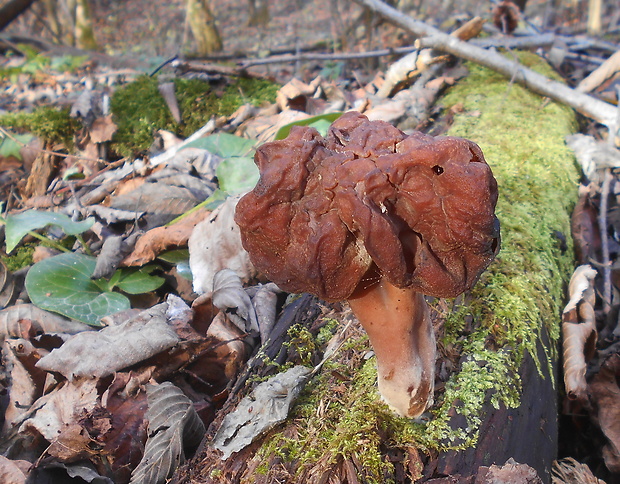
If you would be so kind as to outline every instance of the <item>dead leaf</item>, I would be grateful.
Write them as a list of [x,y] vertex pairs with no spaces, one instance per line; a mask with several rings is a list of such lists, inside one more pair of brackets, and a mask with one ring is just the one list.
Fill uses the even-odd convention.
[[576,259],[579,264],[587,264],[592,260],[599,260],[599,255],[601,248],[601,244],[600,231],[598,221],[598,211],[591,199],[586,189],[580,189],[580,196],[571,216],[571,232],[574,242]]
[[254,307],[250,298],[244,290],[241,280],[234,271],[227,269],[223,269],[215,274],[213,283],[214,287],[212,298],[214,306],[224,312],[227,316],[242,332],[257,335],[259,331],[257,316]]
[[4,484],[25,484],[29,472],[29,468],[33,465],[29,462],[20,460],[11,460],[3,456],[0,456],[0,481]]
[[144,360],[174,346],[180,339],[167,323],[165,313],[168,304],[162,303],[142,312],[137,316],[118,326],[106,327],[98,331],[81,333],[73,337],[39,361],[36,367],[52,372],[58,372],[70,380],[81,377],[103,377]]
[[27,339],[12,339],[4,342],[2,350],[2,363],[8,375],[8,400],[4,415],[4,431],[8,430],[21,421],[28,412],[30,405],[43,393],[44,375],[38,370],[34,366],[40,357],[38,351]]
[[158,385],[147,385],[148,409],[146,415],[148,422],[148,431],[149,437],[146,443],[143,459],[132,473],[131,484],[157,484],[166,482],[171,477],[178,466],[185,461],[185,449],[194,450],[199,445],[205,432],[204,425],[196,413],[191,401],[185,396],[181,390],[168,381]]
[[97,143],[101,143],[111,141],[114,134],[118,129],[117,125],[113,122],[111,114],[106,116],[100,117],[95,119],[90,127],[90,137],[92,142]]
[[90,446],[92,440],[86,430],[79,424],[73,422],[66,425],[61,429],[60,433],[51,443],[46,452],[49,455],[62,462],[72,462],[82,458],[86,458],[94,453]]
[[159,182],[154,183],[144,183],[128,193],[121,195],[112,197],[110,204],[111,208],[145,213],[144,218],[148,223],[149,228],[164,225],[195,206],[200,200],[195,197],[188,189],[176,186],[172,186]]
[[601,182],[601,177],[598,171],[607,168],[616,168],[620,167],[620,150],[619,150],[603,141],[598,141],[594,137],[578,133],[566,137],[567,144],[575,153],[577,160],[581,166],[584,173],[589,180],[597,184]]
[[598,373],[593,377],[589,387],[593,404],[597,410],[596,419],[608,442],[603,448],[603,456],[606,466],[610,472],[615,474],[620,473],[620,389],[619,385],[620,377],[620,355],[616,353],[607,358],[603,363]]
[[34,403],[29,411],[32,416],[24,421],[19,430],[23,432],[34,429],[47,440],[52,443],[68,425],[74,424],[83,412],[92,410],[99,404],[99,396],[97,390],[98,379],[82,378],[72,381],[68,381],[50,393],[43,396]]
[[140,266],[152,261],[160,254],[165,251],[172,249],[186,246],[194,229],[199,222],[209,215],[210,211],[203,208],[185,217],[172,225],[153,228],[141,236],[136,243],[132,252],[123,260],[122,265],[127,267]]
[[290,408],[309,379],[312,369],[302,366],[296,366],[286,371],[278,374],[257,386],[250,395],[243,398],[234,411],[226,415],[213,441],[213,446],[223,453],[222,457],[224,461],[234,453],[238,452],[250,444],[260,435],[284,420],[288,415]]
[[565,484],[569,483],[588,484],[605,484],[604,481],[597,479],[587,465],[580,463],[573,458],[567,457],[553,463],[552,472],[552,484]]
[[276,103],[282,112],[283,111],[290,109],[304,112],[308,98],[314,96],[321,82],[320,76],[314,79],[309,85],[296,78],[294,78],[282,87],[278,92],[276,96]]
[[95,280],[104,277],[110,277],[116,270],[126,255],[132,250],[135,245],[137,240],[143,233],[137,232],[128,237],[118,236],[110,236],[105,239],[102,247],[96,261],[96,265],[91,278]]
[[566,391],[569,399],[587,399],[587,384],[585,378],[587,360],[593,356],[597,334],[594,310],[595,296],[593,281],[598,273],[588,265],[582,265],[575,270],[569,284],[569,295],[570,299],[565,308],[562,315],[562,325],[564,365],[564,379]]
[[199,294],[213,292],[213,279],[216,273],[223,269],[231,269],[246,283],[257,275],[257,271],[252,264],[247,253],[242,246],[239,228],[234,221],[234,212],[240,197],[230,197],[208,217],[195,227],[189,239],[190,265],[193,276],[193,283],[194,291]]

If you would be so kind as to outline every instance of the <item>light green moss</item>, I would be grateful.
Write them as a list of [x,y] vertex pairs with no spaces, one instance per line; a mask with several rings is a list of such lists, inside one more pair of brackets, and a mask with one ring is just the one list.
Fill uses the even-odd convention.
[[157,130],[164,129],[185,137],[190,136],[215,116],[228,116],[245,103],[250,103],[257,106],[262,103],[274,101],[279,86],[269,81],[258,79],[239,79],[227,86],[220,88],[198,79],[175,79],[175,94],[185,123],[177,124],[172,117],[171,113],[158,89],[158,79],[146,76],[141,76],[131,83],[116,91],[111,100],[111,109],[118,127],[112,141],[112,148],[124,156],[146,151],[152,143]]
[[[338,363],[330,361],[308,386],[285,429],[268,438],[256,458],[265,460],[276,455],[288,462],[295,462],[299,477],[320,462],[322,467],[353,455],[362,462],[367,482],[388,482],[395,469],[385,456],[388,447],[404,449],[412,446],[423,451],[459,450],[475,445],[484,416],[479,413],[486,401],[497,407],[518,408],[522,391],[518,372],[526,354],[532,355],[542,375],[549,375],[552,361],[557,358],[555,347],[559,334],[559,323],[564,294],[563,289],[573,269],[572,243],[570,239],[570,212],[576,200],[579,172],[563,138],[576,129],[574,113],[570,109],[548,102],[482,67],[470,65],[470,75],[454,87],[441,102],[445,108],[462,102],[463,112],[456,117],[448,135],[467,137],[480,145],[498,181],[500,197],[496,211],[502,226],[502,251],[467,298],[454,303],[449,315],[435,303],[435,313],[445,321],[439,343],[447,353],[461,355],[460,368],[449,378],[427,418],[416,422],[394,416],[380,401],[376,388],[375,360],[338,358]],[[523,54],[520,61],[547,75],[552,71],[536,56]],[[539,361],[537,349],[543,329],[550,336],[551,346],[542,349],[547,361]],[[359,355],[370,349],[367,339],[363,337],[347,343]],[[284,437],[292,424],[300,438]],[[461,416],[466,425],[455,425],[454,414]]]

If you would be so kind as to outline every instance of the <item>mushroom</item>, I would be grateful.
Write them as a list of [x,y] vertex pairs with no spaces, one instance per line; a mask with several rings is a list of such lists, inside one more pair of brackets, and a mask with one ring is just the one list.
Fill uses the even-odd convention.
[[346,300],[368,334],[377,359],[379,391],[386,403],[399,415],[416,418],[432,403],[436,349],[434,334],[428,306],[424,296],[455,297],[473,286],[500,249],[499,223],[494,214],[497,197],[497,185],[479,147],[470,140],[451,137],[433,137],[417,132],[408,136],[384,121],[370,121],[358,112],[348,112],[334,122],[325,138],[311,127],[294,127],[286,139],[265,144],[258,148],[255,157],[260,173],[258,185],[239,201],[234,217],[241,230],[242,242],[256,268],[283,289],[290,292],[310,292],[327,301]]

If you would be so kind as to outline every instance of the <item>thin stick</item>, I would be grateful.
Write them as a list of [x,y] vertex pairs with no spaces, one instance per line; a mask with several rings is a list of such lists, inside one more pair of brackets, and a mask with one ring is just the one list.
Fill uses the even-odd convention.
[[461,41],[423,22],[414,19],[391,7],[379,0],[353,0],[357,3],[371,9],[384,17],[392,23],[422,38],[418,41],[420,47],[427,47],[443,51],[464,59],[477,63],[500,73],[510,79],[516,74],[515,81],[536,93],[572,107],[584,115],[591,118],[608,127],[611,132],[617,133],[615,106],[599,100],[589,95],[577,91],[560,82],[554,81],[529,69],[524,66],[509,59],[496,52],[485,50],[466,42]]
[[607,227],[607,210],[610,185],[613,175],[608,167],[605,171],[601,192],[601,199],[599,213],[599,225],[601,241],[602,259],[601,264],[603,272],[603,280],[604,284],[603,295],[603,310],[606,315],[609,311],[611,306],[611,267],[609,249]]

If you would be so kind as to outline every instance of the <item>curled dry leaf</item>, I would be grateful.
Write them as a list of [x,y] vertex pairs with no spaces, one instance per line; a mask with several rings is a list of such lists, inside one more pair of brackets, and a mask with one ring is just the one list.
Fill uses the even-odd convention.
[[586,398],[587,384],[585,378],[587,362],[594,352],[597,334],[596,330],[594,309],[595,295],[593,283],[597,273],[590,265],[582,265],[575,270],[569,284],[569,293],[570,299],[563,312],[562,317],[563,350],[564,360],[564,379],[567,396],[571,399],[579,399]]
[[554,462],[552,469],[552,484],[564,484],[568,483],[591,484],[605,484],[604,481],[600,480],[594,476],[592,472],[587,465],[580,463],[572,457],[568,457]]
[[10,429],[16,424],[22,421],[23,416],[27,413],[30,406],[43,392],[44,376],[41,370],[33,367],[40,357],[37,349],[27,339],[11,339],[5,341],[2,348],[2,364],[8,376],[8,400],[4,414],[4,432]]
[[70,380],[79,377],[103,377],[144,360],[174,346],[180,339],[167,322],[166,315],[167,303],[162,303],[142,312],[137,316],[118,326],[107,327],[97,332],[87,332],[78,334],[40,360],[36,367],[52,372],[58,372]]
[[233,453],[241,450],[250,444],[260,435],[284,420],[288,415],[290,408],[307,382],[312,372],[310,368],[302,366],[296,366],[273,377],[257,386],[250,395],[244,397],[235,410],[225,416],[213,442],[214,447],[223,453],[222,459],[227,460]]
[[29,414],[33,416],[25,420],[20,427],[20,431],[35,430],[50,442],[54,441],[67,426],[75,423],[81,414],[92,410],[98,405],[99,399],[97,388],[97,379],[81,378],[65,384],[38,399],[31,407]]
[[181,390],[168,381],[158,385],[147,385],[148,409],[146,415],[148,422],[148,438],[145,448],[143,459],[132,473],[131,484],[156,484],[167,482],[177,468],[185,459],[185,449],[194,450],[199,444],[205,432],[204,425],[198,416],[191,401],[185,396]]
[[571,233],[574,239],[576,260],[580,264],[586,264],[591,260],[599,260],[599,252],[601,248],[601,244],[600,231],[598,221],[598,211],[587,192],[587,189],[580,189],[580,196],[571,216]]
[[195,227],[189,239],[190,265],[193,276],[194,291],[199,294],[213,292],[213,280],[216,273],[223,269],[231,269],[240,277],[243,282],[247,282],[256,276],[257,272],[251,262],[247,253],[242,247],[239,229],[234,220],[235,210],[239,197],[229,198],[208,217]]
[[584,173],[589,180],[595,183],[599,183],[603,180],[599,174],[601,169],[610,168],[620,168],[620,150],[608,145],[606,142],[596,140],[593,136],[585,135],[578,133],[566,137],[566,143],[575,153],[577,160],[581,166]]
[[229,269],[223,269],[215,274],[213,282],[214,286],[212,295],[213,305],[222,311],[224,311],[229,318],[241,331],[252,334],[257,334],[259,330],[256,312],[251,300],[247,293],[244,291],[242,282],[235,272]]
[[134,249],[125,259],[122,264],[124,266],[141,266],[154,260],[158,255],[167,250],[185,246],[188,242],[193,231],[197,224],[205,218],[209,213],[207,209],[202,209],[193,213],[172,225],[153,228],[141,236],[136,243]]
[[11,460],[3,456],[0,456],[0,481],[4,484],[25,484],[29,472],[28,468],[32,465],[30,462],[19,460]]
[[59,333],[74,334],[85,331],[91,331],[93,328],[83,323],[63,317],[57,314],[46,311],[31,304],[19,304],[0,311],[0,336],[5,337],[17,338],[22,337],[27,338],[44,333]]

